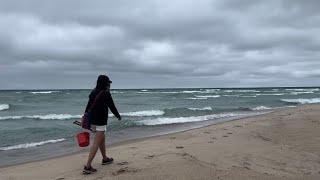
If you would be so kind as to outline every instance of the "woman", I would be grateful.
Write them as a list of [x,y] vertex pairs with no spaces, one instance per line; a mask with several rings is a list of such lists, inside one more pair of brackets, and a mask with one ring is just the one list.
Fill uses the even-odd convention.
[[91,164],[99,148],[103,157],[102,161],[102,165],[108,164],[113,162],[113,158],[106,156],[105,135],[106,127],[108,119],[108,107],[114,115],[121,121],[121,117],[116,108],[110,93],[110,83],[112,83],[106,75],[100,75],[97,80],[97,84],[89,96],[89,101],[86,108],[85,112],[90,111],[92,115],[92,119],[91,126],[92,129],[95,134],[94,141],[91,149],[89,155],[87,163],[84,167],[83,172],[89,174],[96,172],[97,170],[92,167]]

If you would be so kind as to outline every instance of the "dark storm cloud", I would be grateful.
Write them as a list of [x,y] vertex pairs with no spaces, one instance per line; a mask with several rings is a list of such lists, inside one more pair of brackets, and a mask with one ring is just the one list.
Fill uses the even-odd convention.
[[206,0],[198,1],[147,1],[143,0],[133,1],[81,1],[18,0],[2,1],[0,3],[0,77],[1,89],[24,88],[90,88],[99,74],[107,74],[115,80],[114,86],[121,88],[154,87],[216,87],[269,86],[314,86],[319,85],[319,54],[320,39],[317,35],[320,29],[320,14],[317,10],[320,6],[320,2],[315,0],[306,2],[297,0],[265,1],[244,0],[240,1],[235,0],[213,1]]

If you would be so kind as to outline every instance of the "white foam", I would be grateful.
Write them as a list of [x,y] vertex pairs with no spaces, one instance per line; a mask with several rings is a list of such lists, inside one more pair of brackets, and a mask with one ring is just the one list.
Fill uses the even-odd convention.
[[144,89],[140,91],[144,92],[147,92],[149,90]]
[[204,100],[208,98],[206,97],[195,97],[193,98],[186,98],[184,99],[195,100]]
[[300,99],[281,99],[282,101],[294,103],[307,104],[320,103],[320,98],[304,99],[298,98]]
[[182,91],[182,93],[201,93],[203,91]]
[[0,120],[15,119],[29,118],[30,119],[40,119],[45,120],[56,119],[61,120],[77,118],[81,118],[82,116],[83,115],[78,115],[62,114],[50,114],[48,115],[39,115],[23,116],[6,116],[0,117]]
[[218,93],[216,92],[221,90],[219,89],[207,89],[204,91],[199,92],[202,93]]
[[115,93],[116,94],[121,93],[121,94],[125,92],[117,91],[111,91],[111,93]]
[[257,106],[259,107],[251,108],[250,109],[255,111],[262,110],[267,110],[272,109],[274,108],[263,106]]
[[153,92],[147,91],[145,92],[137,92],[140,93],[145,93],[150,94],[148,93],[161,94],[174,94],[183,93],[181,92],[174,91],[160,92]]
[[175,118],[159,118],[147,120],[137,121],[143,125],[155,125],[172,124],[178,123],[195,122],[211,120],[219,118],[235,117],[238,116],[246,115],[247,114],[237,113],[227,113],[223,114],[217,114],[202,116],[181,117]]
[[258,97],[254,95],[252,96],[238,96],[241,97]]
[[303,89],[300,88],[296,89],[286,89],[284,90],[291,91],[319,91],[319,88],[309,88]]
[[216,98],[221,96],[219,95],[209,95],[205,96],[195,96],[198,98]]
[[165,112],[161,110],[147,110],[145,111],[139,111],[133,112],[121,113],[121,115],[126,116],[137,116],[141,117],[150,116],[160,116],[164,114]]
[[303,91],[299,92],[291,92],[290,94],[294,95],[305,94],[312,94],[315,92],[311,91]]
[[266,94],[260,93],[262,94],[255,94],[258,96],[281,96],[286,94],[283,93],[278,93]]
[[0,111],[4,110],[9,109],[9,105],[7,104],[0,104]]
[[11,150],[24,149],[33,147],[40,146],[51,143],[56,143],[61,142],[67,140],[63,138],[62,139],[50,140],[38,142],[34,142],[22,144],[12,146],[4,147],[0,147],[0,151],[6,151]]
[[259,92],[261,91],[253,90],[225,90],[225,92],[244,92],[242,93],[251,92]]
[[188,108],[189,110],[193,110],[197,111],[198,110],[202,111],[207,110],[212,110],[212,109],[209,105],[208,107],[200,108]]
[[56,92],[61,92],[59,91],[38,91],[34,92],[30,92],[30,93],[35,94],[50,94]]
[[239,95],[224,95],[222,96],[231,97],[239,97]]
[[171,91],[173,92],[167,91],[169,92],[158,92],[158,93],[171,94],[176,94],[181,92]]

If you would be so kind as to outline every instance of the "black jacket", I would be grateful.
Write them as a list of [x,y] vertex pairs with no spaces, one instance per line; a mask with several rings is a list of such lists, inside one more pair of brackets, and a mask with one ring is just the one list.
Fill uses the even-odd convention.
[[[115,106],[111,95],[110,92],[103,91],[96,101],[96,102],[91,111],[92,119],[92,124],[95,125],[107,125],[108,117],[108,107],[114,115],[118,118],[121,118],[120,114],[119,114],[117,109]],[[90,108],[93,103],[95,98],[102,90],[93,89],[90,94],[89,97],[89,99],[85,112],[88,112]]]

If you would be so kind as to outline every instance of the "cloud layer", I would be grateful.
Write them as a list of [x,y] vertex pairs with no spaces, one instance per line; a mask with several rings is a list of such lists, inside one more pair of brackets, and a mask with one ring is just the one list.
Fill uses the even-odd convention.
[[69,1],[32,0],[26,1],[6,0],[0,2],[0,77],[1,89],[63,88],[91,88],[99,74],[107,74],[114,81],[113,86],[117,88],[199,87],[297,86],[319,86],[320,68],[320,39],[318,35],[320,28],[320,14],[318,10],[320,2],[316,0],[311,0],[307,3],[299,0],[280,0],[260,1],[248,0],[240,1],[234,0],[214,1],[204,0],[197,2],[189,0],[161,1],[149,1],[145,0],[131,1],[92,1],[80,2],[75,0]]

